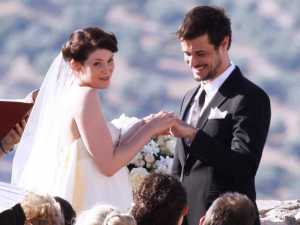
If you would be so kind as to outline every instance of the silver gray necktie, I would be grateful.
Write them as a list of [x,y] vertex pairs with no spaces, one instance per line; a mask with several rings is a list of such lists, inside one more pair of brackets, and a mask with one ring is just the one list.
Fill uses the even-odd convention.
[[201,111],[205,101],[206,93],[204,89],[203,89],[199,97],[198,101],[194,101],[194,102],[191,108],[191,114],[190,125],[191,125],[196,128],[197,126],[198,121],[200,116]]

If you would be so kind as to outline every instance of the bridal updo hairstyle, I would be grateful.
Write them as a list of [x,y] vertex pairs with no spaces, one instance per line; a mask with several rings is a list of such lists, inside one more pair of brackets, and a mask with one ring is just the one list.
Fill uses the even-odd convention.
[[64,60],[68,62],[73,59],[78,62],[79,61],[82,65],[91,53],[98,49],[105,49],[109,50],[114,53],[118,51],[117,43],[117,39],[113,33],[106,32],[98,27],[87,27],[87,28],[75,30],[70,36],[68,41],[66,43],[62,48],[62,53]]

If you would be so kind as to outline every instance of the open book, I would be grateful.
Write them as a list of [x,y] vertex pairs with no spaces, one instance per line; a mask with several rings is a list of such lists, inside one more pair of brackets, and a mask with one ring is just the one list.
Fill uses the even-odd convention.
[[17,123],[24,119],[27,114],[32,107],[34,103],[27,103],[22,101],[24,100],[12,99],[14,100],[6,99],[0,99],[0,140],[13,128],[14,128]]

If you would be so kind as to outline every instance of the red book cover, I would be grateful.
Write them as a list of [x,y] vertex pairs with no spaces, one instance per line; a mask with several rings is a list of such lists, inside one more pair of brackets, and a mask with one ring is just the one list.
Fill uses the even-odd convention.
[[0,102],[0,140],[13,128],[14,128],[16,124],[22,120],[27,114],[32,107],[34,103],[28,103],[16,100],[9,100],[1,99]]

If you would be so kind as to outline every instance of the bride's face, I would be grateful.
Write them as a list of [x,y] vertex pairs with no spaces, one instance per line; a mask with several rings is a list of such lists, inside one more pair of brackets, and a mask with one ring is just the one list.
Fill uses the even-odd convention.
[[103,89],[107,88],[109,86],[111,77],[114,70],[114,55],[110,50],[104,49],[97,49],[89,55],[89,56],[82,66],[82,73],[80,77],[80,82],[81,80],[82,85],[92,87],[92,88]]

